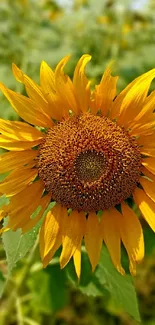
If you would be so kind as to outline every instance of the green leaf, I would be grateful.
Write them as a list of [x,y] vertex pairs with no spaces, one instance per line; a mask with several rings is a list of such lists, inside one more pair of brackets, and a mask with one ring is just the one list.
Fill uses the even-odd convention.
[[[4,245],[4,251],[5,249],[8,265],[8,275],[10,275],[13,269],[16,265],[19,260],[24,257],[29,250],[34,244],[37,238],[38,232],[41,225],[43,219],[45,215],[54,204],[53,202],[52,202],[45,211],[42,218],[33,229],[28,232],[24,234],[22,234],[21,229],[19,229],[15,232],[11,230],[4,232],[2,236],[2,240]],[[39,207],[38,207],[31,217],[32,219],[36,217],[39,211]],[[5,226],[7,223],[7,217],[5,220]]]
[[[5,195],[4,195],[0,197],[0,209],[3,205],[7,205],[9,202],[8,197],[7,199]],[[2,176],[1,174],[0,176]],[[1,178],[0,180],[1,182]],[[4,174],[3,175],[4,177]]]
[[3,234],[2,238],[3,242],[8,264],[8,274],[9,276],[12,271],[12,270],[16,265],[16,264],[20,259],[24,257],[29,250],[34,244],[36,240],[39,228],[40,227],[36,226],[32,230],[25,234],[21,234],[21,230],[20,229],[15,232],[11,230],[8,231],[4,233]]
[[52,265],[48,265],[46,269],[35,272],[32,273],[28,280],[27,284],[32,294],[33,294],[32,305],[33,308],[39,310],[44,313],[49,314],[52,312],[55,312],[61,309],[68,303],[68,299],[69,291],[67,290],[67,286],[66,284],[68,281],[65,270],[60,270],[60,267],[58,263]]
[[155,249],[155,235],[152,229],[146,224],[146,226],[144,223],[143,232],[144,236],[145,248],[145,255],[151,255]]
[[82,293],[92,297],[99,296],[106,297],[107,300],[110,294],[114,306],[120,310],[120,308],[129,314],[138,321],[140,321],[140,317],[135,289],[133,285],[131,276],[129,275],[122,276],[114,267],[108,252],[105,246],[103,246],[101,253],[100,261],[94,273],[92,273],[90,263],[88,259],[88,256],[84,248],[82,248],[82,267],[80,283],[78,283],[74,268],[73,262],[69,263],[66,268],[67,272],[67,276],[74,286],[79,288]]
[[94,272],[93,274],[92,271],[91,266],[89,261],[88,256],[84,247],[82,247],[82,256],[81,254],[82,260],[82,266],[81,273],[80,282],[79,282],[76,274],[74,264],[72,259],[65,268],[69,281],[71,282],[74,287],[80,289],[81,292],[86,295],[89,296],[93,297],[107,295],[107,291],[104,287],[99,281]]
[[3,233],[2,238],[3,243],[8,265],[8,272],[7,277],[5,283],[3,283],[2,290],[0,286],[0,298],[2,295],[5,287],[13,269],[14,268],[15,268],[18,261],[26,255],[26,254],[36,241],[38,233],[39,227],[39,225],[35,226],[32,230],[25,234],[21,234],[21,230],[20,229],[15,232],[11,230],[8,231]]
[[99,265],[95,273],[96,276],[101,284],[110,292],[112,296],[115,300],[117,304],[121,306],[124,310],[138,321],[140,321],[140,316],[139,312],[137,299],[135,289],[133,285],[131,276],[127,275],[123,276],[117,272],[111,261],[109,254],[105,246],[103,246],[101,254],[101,257]]
[[5,280],[3,275],[1,271],[0,272],[0,298],[2,296],[4,289],[5,284]]
[[80,285],[79,288],[82,293],[88,296],[95,297],[99,296],[103,296],[105,293],[104,288],[99,282],[99,280],[98,282],[95,276],[94,276],[90,282],[85,286]]
[[67,278],[65,270],[61,270],[60,267],[59,263],[54,265],[49,265],[45,270],[49,276],[49,286],[52,298],[52,304],[53,310],[54,312],[60,309],[61,309],[67,304],[68,300],[67,280]]
[[91,266],[89,261],[88,256],[84,247],[82,247],[81,262],[82,266],[81,270],[80,283],[78,280],[77,275],[75,271],[75,267],[72,259],[70,261],[65,268],[69,281],[71,281],[74,286],[79,286],[77,287],[81,289],[80,290],[88,295],[93,295],[95,294],[91,294],[90,290],[88,288],[89,294],[87,291],[87,287],[91,287],[91,283],[93,282],[95,277],[93,272],[92,274],[92,271]]

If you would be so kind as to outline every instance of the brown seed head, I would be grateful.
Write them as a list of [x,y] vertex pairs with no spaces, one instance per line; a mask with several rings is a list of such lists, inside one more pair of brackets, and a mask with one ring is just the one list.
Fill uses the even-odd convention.
[[45,184],[46,190],[50,192],[54,200],[67,207],[75,210],[88,212],[93,211],[108,209],[120,203],[125,199],[129,197],[136,186],[140,176],[141,160],[141,156],[136,141],[123,129],[106,117],[95,116],[89,113],[85,113],[77,117],[71,117],[49,129],[46,138],[40,146],[40,153],[38,159],[38,163],[39,175]]

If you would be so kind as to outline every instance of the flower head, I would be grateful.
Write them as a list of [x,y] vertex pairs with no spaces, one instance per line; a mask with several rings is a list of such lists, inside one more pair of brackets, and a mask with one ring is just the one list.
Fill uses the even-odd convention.
[[[25,85],[28,97],[16,93],[0,83],[0,88],[18,114],[26,122],[0,120],[0,147],[8,150],[0,158],[0,173],[8,172],[8,176],[0,183],[0,193],[6,195],[10,201],[8,205],[3,206],[1,217],[9,216],[8,228],[15,230],[21,228],[23,232],[30,230],[42,217],[50,202],[54,200],[55,206],[45,215],[40,232],[40,252],[44,267],[49,263],[58,248],[62,245],[62,249],[60,257],[60,264],[63,268],[73,256],[76,272],[79,278],[81,269],[81,245],[83,238],[93,271],[98,263],[103,239],[108,249],[113,263],[119,272],[125,274],[121,264],[121,240],[124,245],[129,256],[130,270],[133,275],[136,271],[136,263],[142,259],[144,254],[144,242],[142,228],[139,220],[133,210],[129,207],[127,199],[132,197],[151,228],[155,231],[155,133],[154,128],[155,124],[154,109],[155,93],[148,94],[149,87],[155,75],[155,68],[132,81],[116,98],[116,89],[117,77],[111,76],[111,69],[107,68],[100,82],[92,92],[90,88],[90,83],[85,74],[85,67],[91,58],[89,55],[83,55],[77,64],[72,81],[64,72],[64,67],[68,60],[68,56],[61,60],[54,71],[43,61],[40,70],[40,87],[13,63],[13,72],[17,80]],[[33,214],[39,206],[37,217],[32,218]],[[102,217],[97,215],[102,209]]]

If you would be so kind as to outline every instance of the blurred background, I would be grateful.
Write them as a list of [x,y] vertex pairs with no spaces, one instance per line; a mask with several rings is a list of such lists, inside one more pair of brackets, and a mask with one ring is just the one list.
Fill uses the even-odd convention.
[[[92,54],[92,59],[87,68],[87,73],[93,84],[98,83],[106,66],[110,61],[114,59],[114,74],[119,75],[118,92],[133,79],[143,73],[155,67],[155,0],[69,0],[0,0],[0,80],[8,87],[16,91],[24,92],[23,86],[15,81],[11,69],[12,62],[16,63],[22,70],[37,82],[39,82],[39,71],[40,63],[43,59],[53,68],[64,55],[71,54],[71,58],[66,68],[67,73],[72,76],[75,65],[82,54],[87,53]],[[37,249],[33,247],[30,252],[16,266],[7,285],[0,303],[0,325],[97,325],[101,324],[118,325],[136,325],[136,321],[130,317],[120,308],[115,307],[111,296],[106,293],[103,297],[95,295],[87,296],[69,284],[65,285],[62,281],[62,292],[57,291],[56,283],[62,280],[60,276],[56,257],[53,263],[55,270],[55,275],[52,279],[49,270],[51,265],[43,271]],[[145,233],[145,239],[147,243],[145,261],[138,268],[137,275],[134,280],[138,297],[139,305],[143,325],[155,325],[155,237],[144,223]],[[2,95],[0,95],[0,117],[13,120],[19,118]],[[0,248],[0,284],[4,279],[7,273],[7,267],[2,242]]]

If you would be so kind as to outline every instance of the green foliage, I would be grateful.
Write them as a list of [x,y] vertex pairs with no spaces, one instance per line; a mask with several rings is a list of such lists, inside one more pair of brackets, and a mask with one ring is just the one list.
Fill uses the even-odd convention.
[[[117,272],[111,260],[108,252],[105,246],[103,246],[100,261],[95,272],[93,274],[91,268],[87,255],[84,250],[82,257],[82,270],[81,279],[78,288],[85,294],[89,296],[105,296],[108,291],[111,296],[114,300],[116,307],[120,309],[120,307],[128,313],[134,318],[138,321],[140,321],[140,317],[139,312],[137,300],[136,293],[131,277],[132,276],[127,275],[123,276]],[[73,266],[69,265],[68,267],[69,277],[72,279],[73,283],[77,285],[75,275],[73,270]]]
[[151,228],[146,225],[144,228],[144,234],[145,250],[145,254],[147,255],[151,255],[151,252],[152,254],[155,250],[155,238],[154,233]]
[[5,279],[2,272],[0,270],[0,298],[2,294],[4,289],[5,283]]
[[26,254],[34,244],[37,238],[38,231],[38,227],[34,227],[32,230],[25,234],[21,234],[21,230],[20,229],[15,232],[11,230],[4,232],[3,237],[3,242],[7,260],[8,266],[8,271],[9,275],[10,275],[14,267],[16,267],[16,263],[22,258],[26,255]]
[[101,254],[101,258],[100,260],[99,267],[96,272],[96,276],[101,284],[107,288],[107,289],[112,295],[116,302],[116,304],[120,305],[121,307],[138,321],[140,321],[140,317],[138,307],[137,299],[135,289],[132,281],[131,276],[128,275],[122,276],[117,272],[112,263],[108,253],[105,247],[103,247]]
[[49,314],[49,313],[54,312],[61,309],[62,308],[68,303],[68,298],[69,294],[68,289],[66,284],[67,282],[67,277],[65,272],[60,270],[60,267],[58,263],[54,265],[49,265],[45,270],[41,270],[37,272],[33,272],[33,277],[32,277],[28,279],[28,285],[29,289],[33,295],[33,299],[31,302],[31,306],[35,309],[37,305],[37,307],[41,312]]

